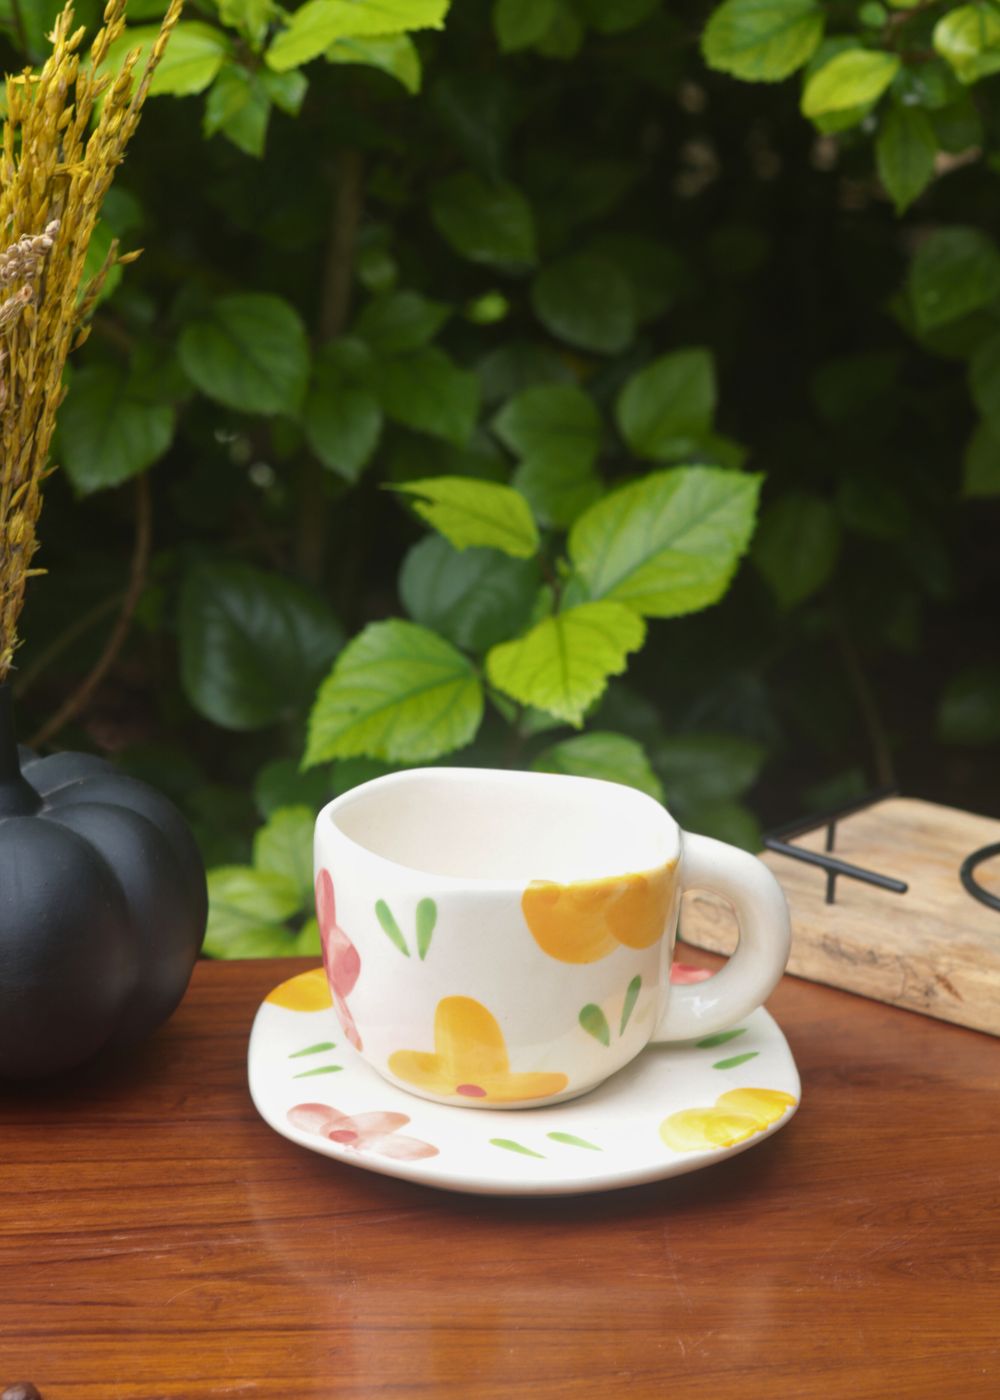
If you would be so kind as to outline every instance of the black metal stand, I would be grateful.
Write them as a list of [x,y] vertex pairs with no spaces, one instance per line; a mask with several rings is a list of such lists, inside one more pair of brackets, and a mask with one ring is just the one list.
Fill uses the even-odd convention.
[[995,843],[976,850],[967,857],[960,868],[960,879],[967,892],[980,902],[995,910],[1000,911],[1000,898],[983,888],[974,877],[974,872],[980,864],[989,859],[1000,856],[1000,843]]
[[[847,806],[783,826],[764,836],[764,845],[767,849],[825,870],[827,875],[826,904],[834,904],[837,878],[841,876],[863,882],[895,893],[906,893],[909,887],[905,882],[846,862],[830,854],[834,850],[837,822],[894,795],[896,790],[889,788],[879,790]],[[790,839],[813,831],[826,826],[825,852],[816,852],[792,844]]]

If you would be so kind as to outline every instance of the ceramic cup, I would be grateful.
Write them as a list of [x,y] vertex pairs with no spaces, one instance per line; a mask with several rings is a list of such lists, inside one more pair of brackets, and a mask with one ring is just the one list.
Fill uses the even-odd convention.
[[[457,1106],[521,1108],[559,1102],[589,1091],[633,1059],[650,1041],[700,1038],[733,1026],[767,998],[786,966],[790,934],[786,902],[776,879],[757,858],[718,841],[685,833],[655,799],[623,785],[572,776],[474,769],[429,768],[399,772],[356,787],[327,805],[317,818],[315,842],[317,908],[327,976],[343,1034],[383,1077],[416,1095]],[[732,901],[740,927],[739,947],[721,971],[696,985],[671,985],[669,976],[681,893],[692,888],[713,891]]]

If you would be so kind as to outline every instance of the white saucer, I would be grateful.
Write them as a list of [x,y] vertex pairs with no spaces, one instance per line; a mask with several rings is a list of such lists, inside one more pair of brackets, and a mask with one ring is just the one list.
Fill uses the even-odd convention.
[[346,1042],[332,1009],[322,969],[303,973],[274,989],[257,1013],[249,1044],[249,1085],[256,1108],[271,1127],[292,1141],[344,1163],[431,1186],[467,1193],[540,1196],[608,1190],[647,1183],[705,1167],[751,1147],[787,1123],[798,1105],[801,1081],[780,1027],[760,1008],[729,1032],[697,1043],[653,1044],[623,1070],[588,1095],[556,1106],[503,1111],[459,1108],[420,1099],[383,1080]]

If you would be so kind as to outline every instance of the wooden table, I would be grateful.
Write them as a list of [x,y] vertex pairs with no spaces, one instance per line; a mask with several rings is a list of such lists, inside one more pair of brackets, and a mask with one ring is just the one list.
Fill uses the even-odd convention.
[[711,1169],[606,1196],[520,1201],[448,1195],[342,1166],[297,1148],[260,1122],[247,1095],[244,1061],[248,1031],[260,997],[303,963],[200,964],[188,998],[169,1026],[127,1065],[50,1088],[0,1092],[0,1386],[30,1378],[48,1400],[201,1400],[205,1397],[669,1397],[795,1397],[962,1400],[1000,1395],[1000,1044],[992,1038],[787,977],[769,1004],[785,1029],[802,1072],[805,1096],[798,1116],[775,1137]]

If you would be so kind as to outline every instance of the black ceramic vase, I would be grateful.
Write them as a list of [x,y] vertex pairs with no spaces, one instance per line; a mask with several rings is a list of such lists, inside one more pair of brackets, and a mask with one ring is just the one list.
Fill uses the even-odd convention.
[[42,758],[16,745],[9,688],[0,685],[0,1080],[45,1076],[77,1066],[104,1050],[136,1044],[169,1017],[183,996],[204,937],[208,903],[204,870],[193,836],[173,804],[143,782],[121,774],[97,756],[65,752]]

